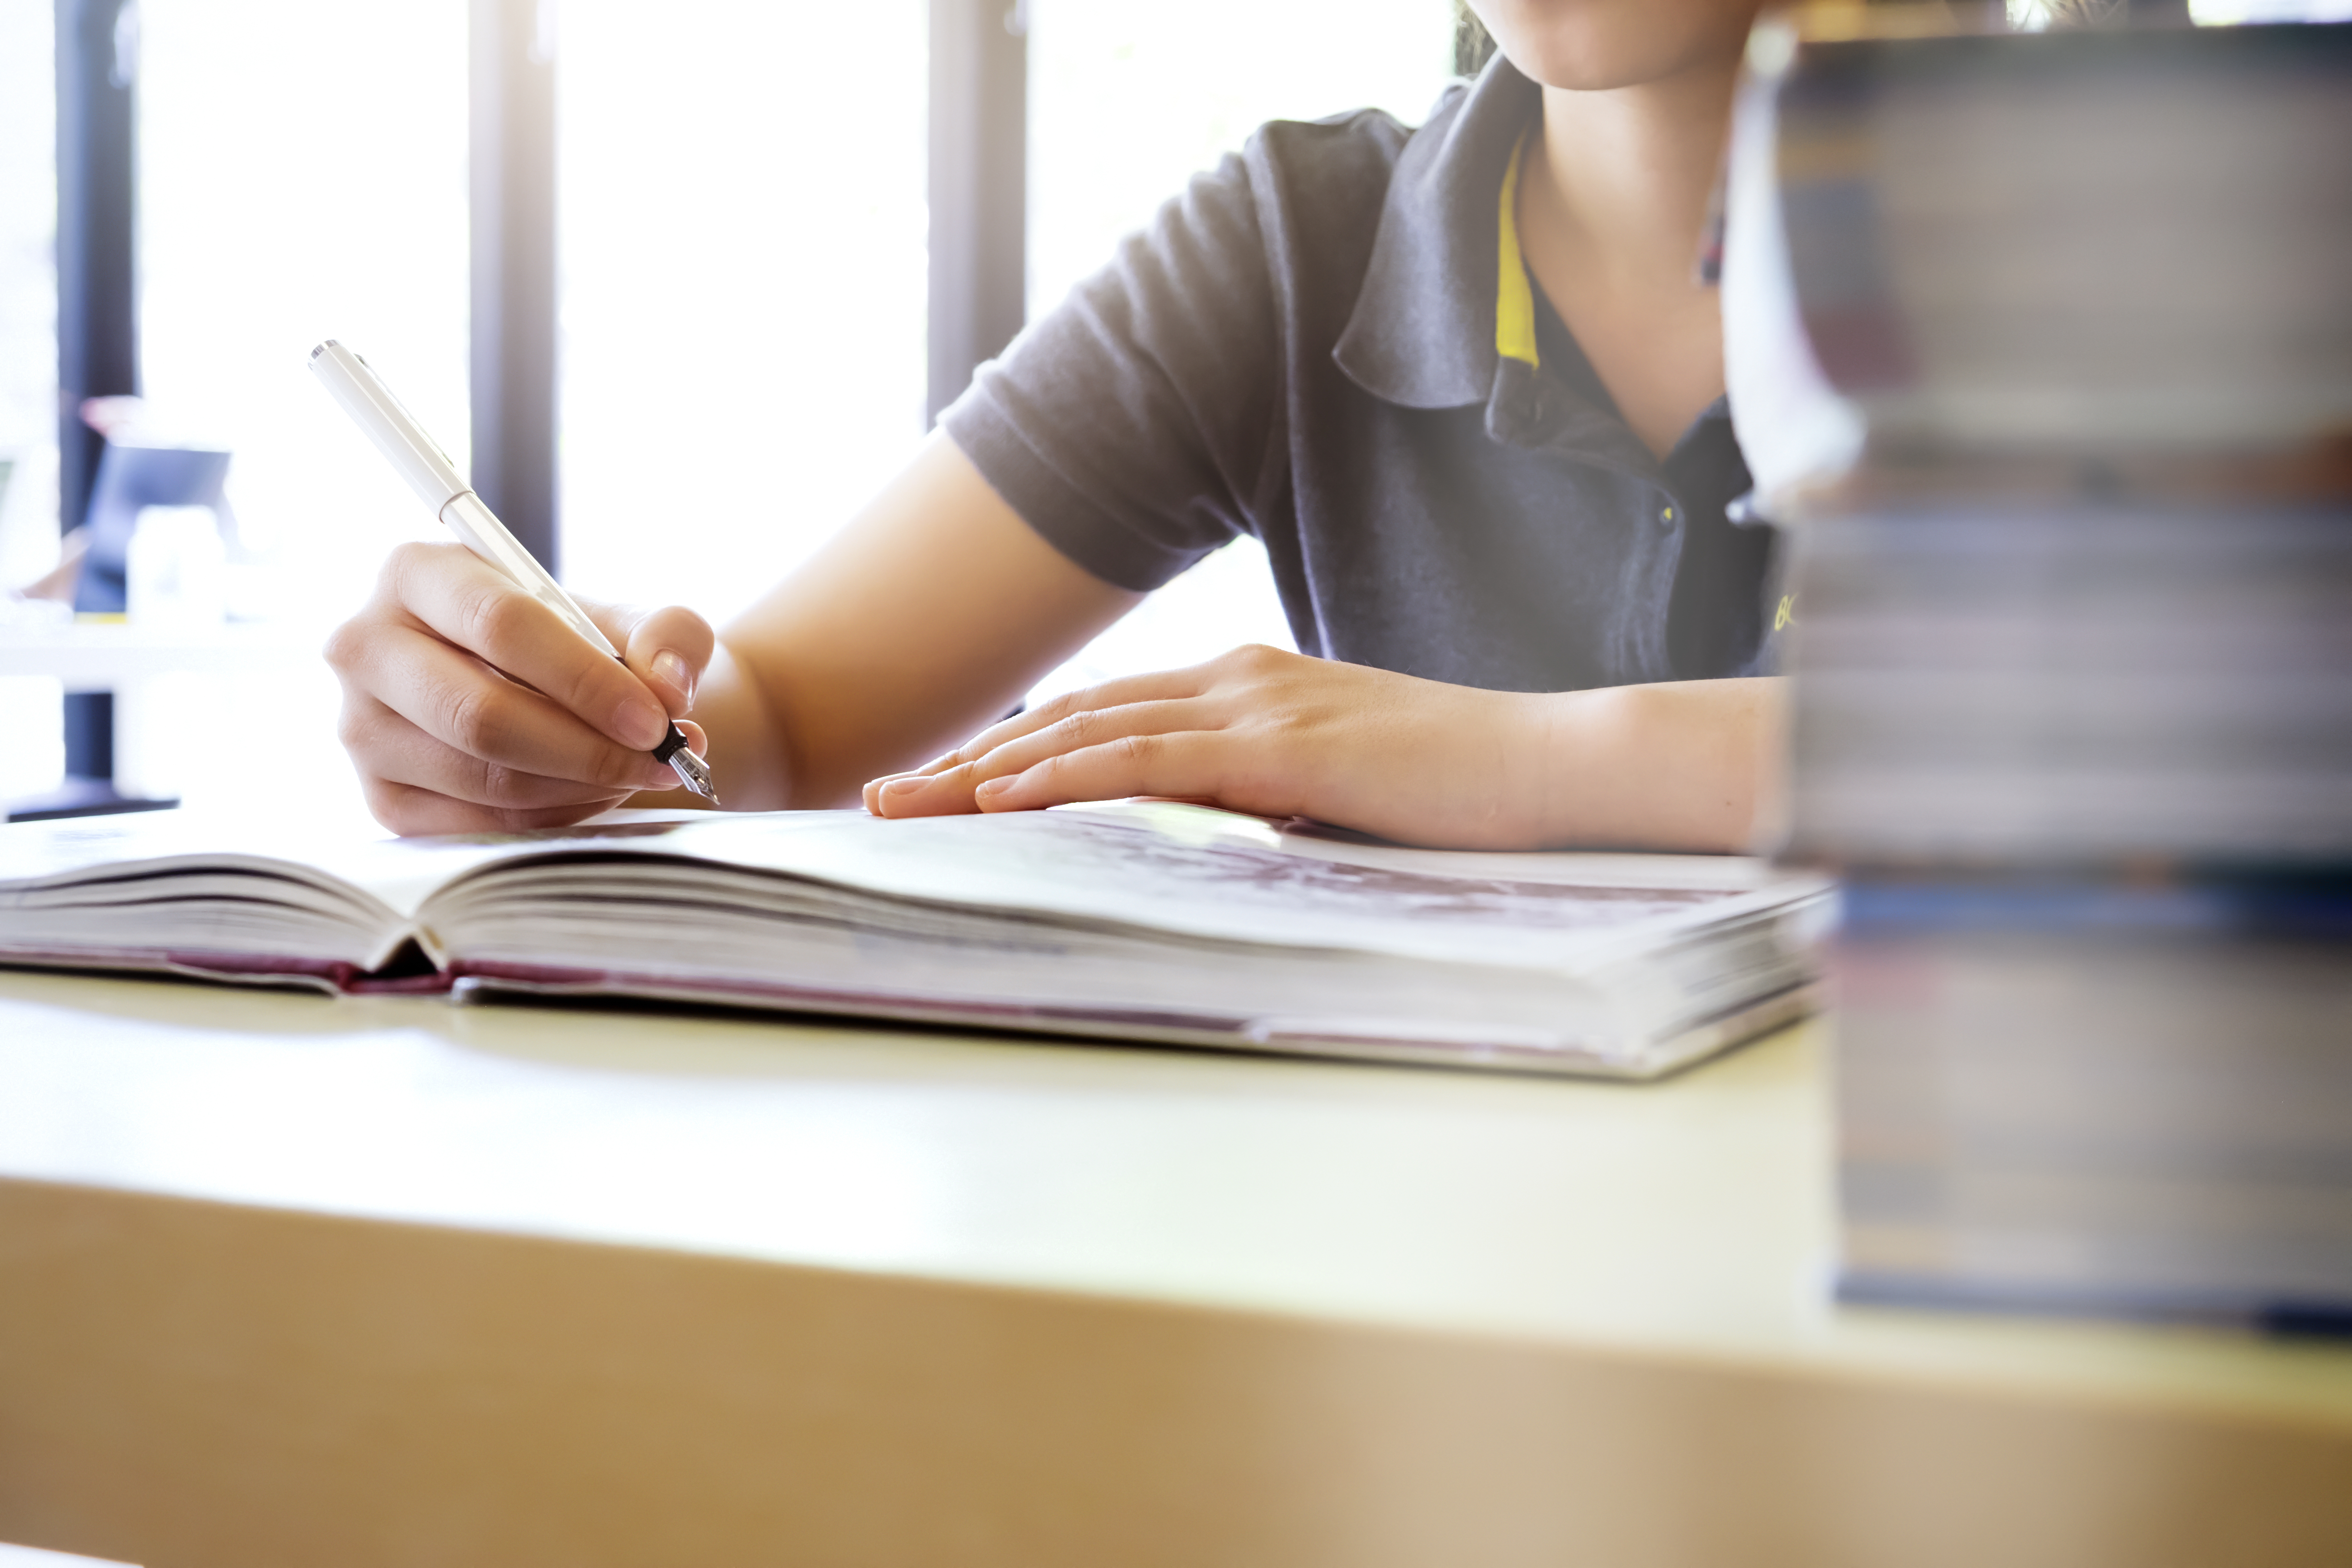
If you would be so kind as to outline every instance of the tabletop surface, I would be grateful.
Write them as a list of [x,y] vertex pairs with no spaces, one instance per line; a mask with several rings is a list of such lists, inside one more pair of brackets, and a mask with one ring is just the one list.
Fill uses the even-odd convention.
[[1955,1383],[2062,1398],[2165,1405],[2352,1428],[2352,1349],[2210,1331],[1839,1308],[1827,1295],[1834,1241],[1824,1023],[1793,1027],[1662,1084],[1587,1083],[628,1009],[457,1006],[434,999],[342,998],[0,970],[0,1175],[316,1212],[716,1254],[804,1265],[1554,1342],[1834,1375]]
[[274,669],[294,660],[314,660],[325,634],[320,627],[301,623],[231,623],[206,629],[159,628],[118,622],[0,623],[0,676],[52,676],[70,689],[97,689],[159,675],[186,673],[237,673]]

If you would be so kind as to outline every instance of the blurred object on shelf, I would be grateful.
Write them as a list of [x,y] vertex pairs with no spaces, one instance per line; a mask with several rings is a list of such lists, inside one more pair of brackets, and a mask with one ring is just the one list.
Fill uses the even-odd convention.
[[[0,647],[0,674],[62,679],[65,772],[57,786],[0,803],[0,816],[19,819],[168,808],[178,802],[177,780],[197,748],[207,746],[205,687],[198,673],[220,637],[228,601],[227,557],[235,531],[224,489],[231,455],[225,450],[155,444],[166,432],[152,406],[137,396],[88,398],[79,409],[84,421],[106,437],[82,523],[61,539],[58,565],[30,587],[33,596],[69,602],[79,626],[46,628],[42,611],[12,614]],[[87,655],[87,635],[135,634],[108,657],[131,656],[119,675],[99,683],[54,668],[58,655]],[[141,626],[121,626],[132,607],[134,574]],[[71,630],[86,637],[60,641],[58,633]]]
[[127,608],[126,566],[129,551],[143,509],[200,507],[214,514],[222,536],[234,536],[223,489],[231,456],[223,450],[119,446],[110,442],[101,457],[84,527],[87,543],[72,602],[79,614],[122,614]]
[[26,596],[58,597],[56,594],[37,592],[59,568],[59,531],[57,524],[58,465],[54,447],[34,446],[0,456],[0,588]]
[[152,506],[141,507],[126,554],[126,610],[131,625],[162,630],[200,631],[222,626],[227,616],[226,553],[215,512],[208,506]]
[[[12,591],[0,599],[0,628],[12,627],[56,626],[69,624],[73,618],[69,605],[54,597],[18,594]],[[15,672],[0,668],[0,676]]]

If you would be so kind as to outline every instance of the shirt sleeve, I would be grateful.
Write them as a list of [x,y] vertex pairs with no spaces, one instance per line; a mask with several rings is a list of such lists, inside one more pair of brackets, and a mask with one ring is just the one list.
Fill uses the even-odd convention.
[[1259,493],[1267,463],[1278,450],[1279,352],[1270,273],[1244,160],[1232,155],[1164,206],[1147,228],[1123,241],[1112,263],[1076,287],[1059,307],[1030,326],[940,417],[940,425],[1001,497],[1041,536],[1098,579],[1137,592],[1151,591],[1251,526],[1249,498]]

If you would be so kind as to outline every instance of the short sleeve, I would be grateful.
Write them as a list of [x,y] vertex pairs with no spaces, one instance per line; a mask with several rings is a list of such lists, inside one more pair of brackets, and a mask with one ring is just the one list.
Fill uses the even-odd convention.
[[1244,161],[1231,155],[1162,208],[1147,229],[1123,241],[1112,263],[1076,287],[1059,307],[1030,326],[941,416],[940,425],[1001,497],[1045,539],[1100,580],[1138,592],[1151,591],[1251,526],[1248,503],[1277,448],[1280,353],[1268,265]]

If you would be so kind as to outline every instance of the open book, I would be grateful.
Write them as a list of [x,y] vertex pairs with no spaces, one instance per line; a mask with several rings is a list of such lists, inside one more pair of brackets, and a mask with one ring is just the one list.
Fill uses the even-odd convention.
[[1829,885],[1737,858],[1691,856],[1454,853],[1401,848],[1186,805],[1133,802],[1043,812],[884,822],[856,811],[746,815],[625,813],[571,830],[509,836],[238,843],[221,826],[182,813],[0,826],[0,961],[339,989],[625,996],[1324,1055],[1638,1077],[1666,1071],[1804,1012],[1830,902]]

